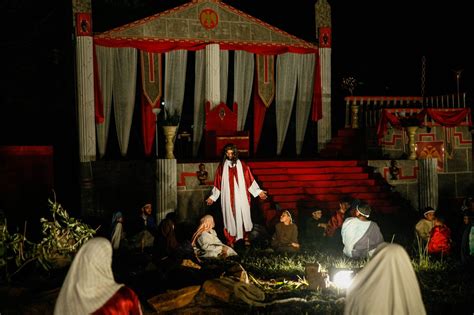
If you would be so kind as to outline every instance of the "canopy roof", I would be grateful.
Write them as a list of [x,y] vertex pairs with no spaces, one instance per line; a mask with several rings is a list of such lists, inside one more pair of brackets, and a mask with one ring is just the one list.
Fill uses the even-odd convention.
[[163,52],[176,49],[197,50],[204,48],[207,44],[216,43],[220,44],[221,49],[236,50],[243,50],[255,53],[266,54],[278,54],[287,52],[300,53],[315,53],[319,49],[315,45],[298,38],[266,23],[218,0],[195,0],[177,7],[99,34],[94,36],[94,42],[99,45],[113,47],[132,47],[153,52]]

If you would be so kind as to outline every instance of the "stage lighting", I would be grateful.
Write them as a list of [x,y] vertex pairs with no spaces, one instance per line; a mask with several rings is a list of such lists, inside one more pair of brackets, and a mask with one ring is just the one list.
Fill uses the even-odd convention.
[[330,271],[330,282],[335,286],[340,289],[344,289],[348,288],[351,284],[354,276],[354,271],[350,269],[338,268],[331,268]]

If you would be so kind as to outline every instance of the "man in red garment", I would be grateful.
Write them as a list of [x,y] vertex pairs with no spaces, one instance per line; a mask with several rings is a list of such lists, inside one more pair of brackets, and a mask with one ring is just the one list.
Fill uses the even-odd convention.
[[243,162],[239,160],[237,147],[232,144],[227,144],[224,148],[224,155],[223,160],[219,165],[216,172],[211,196],[206,200],[207,204],[212,205],[221,195],[221,203],[224,226],[224,234],[227,240],[228,246],[233,246],[236,241],[243,239],[247,242],[247,236],[253,227],[250,210],[250,194],[255,197],[259,196],[262,200],[267,198],[266,192],[260,189],[257,183],[254,179],[249,167]]

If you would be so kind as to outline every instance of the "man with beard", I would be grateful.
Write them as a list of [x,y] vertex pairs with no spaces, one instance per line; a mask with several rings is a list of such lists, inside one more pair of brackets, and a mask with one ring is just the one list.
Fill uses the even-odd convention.
[[248,245],[248,234],[253,227],[250,210],[250,194],[254,197],[259,196],[262,200],[267,198],[266,192],[260,189],[251,172],[250,168],[238,158],[238,152],[237,147],[233,144],[227,144],[224,148],[224,153],[223,160],[219,165],[216,172],[211,196],[206,201],[207,205],[212,205],[220,196],[224,227],[224,232],[228,245],[232,247],[236,241],[243,239]]

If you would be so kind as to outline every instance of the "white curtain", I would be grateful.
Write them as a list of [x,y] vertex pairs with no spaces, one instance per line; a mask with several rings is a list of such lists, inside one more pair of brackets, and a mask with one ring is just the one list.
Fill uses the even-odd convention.
[[244,129],[248,111],[252,90],[254,74],[254,54],[243,51],[234,51],[234,103],[238,103],[238,117],[237,130],[241,131]]
[[116,127],[119,145],[122,156],[126,155],[128,148],[129,139],[135,101],[137,66],[137,50],[134,48],[120,48],[116,50],[114,66],[113,91],[114,110]]
[[280,155],[283,147],[292,111],[296,91],[297,71],[298,61],[297,54],[290,53],[286,53],[277,56],[276,69],[276,95],[275,97],[276,113],[277,143],[277,155]]
[[314,82],[315,56],[314,54],[303,54],[298,56],[299,60],[297,70],[297,84],[296,107],[296,152],[298,156],[301,154],[303,144],[312,102]]
[[181,116],[183,106],[185,86],[187,59],[187,50],[176,50],[165,53],[165,71],[164,96],[165,108],[171,116],[174,112]]
[[114,75],[114,55],[117,48],[112,48],[100,46],[96,46],[96,53],[98,69],[98,78],[102,99],[104,118],[104,122],[96,124],[98,148],[100,157],[105,155],[107,145],[110,122],[110,116],[112,104],[112,87]]
[[228,84],[228,72],[229,58],[229,54],[228,50],[220,50],[220,62],[219,60],[220,66],[220,98],[221,102],[225,103],[227,102]]
[[193,139],[193,157],[197,157],[203,133],[205,117],[204,103],[205,99],[205,50],[200,50],[195,52],[195,77],[194,100],[194,106]]

